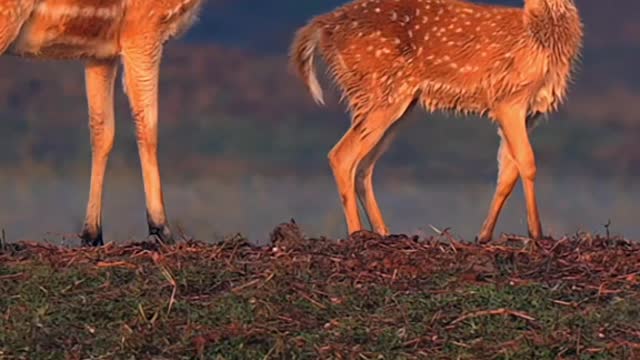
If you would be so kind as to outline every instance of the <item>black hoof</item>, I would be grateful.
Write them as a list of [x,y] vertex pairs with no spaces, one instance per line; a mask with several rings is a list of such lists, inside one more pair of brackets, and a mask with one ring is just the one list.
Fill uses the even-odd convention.
[[101,228],[96,231],[91,231],[85,227],[79,235],[81,240],[82,246],[89,247],[95,247],[104,245],[102,233]]
[[147,210],[146,215],[148,224],[149,234],[149,239],[155,240],[162,244],[176,244],[169,226],[164,223],[160,224],[157,223],[153,220],[148,211]]
[[149,237],[153,239],[154,238],[161,243],[169,245],[171,244],[175,244],[175,241],[169,227],[166,225],[159,226],[149,223]]
[[482,245],[485,245],[491,242],[492,240],[492,236],[483,236],[479,235],[475,237],[475,243]]

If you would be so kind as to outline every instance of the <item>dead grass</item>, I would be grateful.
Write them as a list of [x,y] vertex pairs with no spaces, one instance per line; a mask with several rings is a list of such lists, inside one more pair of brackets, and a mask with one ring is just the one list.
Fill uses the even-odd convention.
[[441,237],[422,239],[399,236],[381,237],[364,231],[345,241],[306,238],[293,223],[278,225],[268,246],[254,247],[239,236],[215,245],[190,240],[167,248],[151,243],[137,243],[93,249],[69,249],[38,243],[6,244],[0,258],[0,358],[61,359],[112,358],[222,358],[226,359],[301,358],[371,359],[376,358],[485,359],[581,359],[638,358],[640,354],[640,245],[623,239],[593,236],[586,234],[534,243],[524,238],[506,236],[487,246],[460,242],[444,233]]

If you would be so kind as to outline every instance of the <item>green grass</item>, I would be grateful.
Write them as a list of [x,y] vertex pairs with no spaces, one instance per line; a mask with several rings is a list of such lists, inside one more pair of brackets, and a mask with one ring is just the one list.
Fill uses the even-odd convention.
[[551,250],[532,252],[519,247],[452,246],[443,241],[421,242],[405,239],[353,239],[349,241],[311,240],[278,243],[279,252],[267,247],[256,248],[240,242],[218,245],[187,243],[157,251],[144,249],[140,245],[112,246],[96,250],[78,250],[30,245],[0,255],[0,352],[2,358],[57,359],[94,358],[147,358],[158,356],[174,359],[350,358],[513,359],[621,359],[637,357],[640,344],[640,288],[635,280],[640,252],[634,245],[602,241],[594,245],[577,238]]

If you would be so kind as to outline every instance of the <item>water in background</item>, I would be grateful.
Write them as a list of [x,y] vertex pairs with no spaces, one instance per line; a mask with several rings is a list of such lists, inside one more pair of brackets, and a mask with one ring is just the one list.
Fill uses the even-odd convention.
[[[231,182],[223,182],[213,177],[194,179],[188,182],[165,179],[165,200],[169,217],[175,232],[181,227],[187,234],[204,241],[218,240],[225,236],[240,232],[255,242],[262,243],[268,239],[270,231],[279,223],[294,218],[308,236],[344,237],[345,231],[342,212],[333,179],[328,176],[314,179],[253,177]],[[450,227],[453,233],[466,239],[472,239],[484,219],[494,188],[494,183],[425,183],[399,181],[378,181],[375,185],[381,208],[393,233],[432,235],[431,224],[439,229]],[[89,177],[35,177],[0,177],[0,227],[5,229],[8,240],[40,240],[75,245],[79,241],[73,236],[82,226]],[[611,232],[633,238],[640,238],[640,229],[636,224],[640,206],[640,185],[627,184],[574,177],[541,178],[538,183],[539,204],[545,233],[557,236],[584,230],[605,233],[604,225],[611,219]],[[142,240],[147,233],[141,180],[133,168],[130,175],[110,174],[106,182],[103,221],[106,241]],[[519,184],[502,214],[496,231],[526,234],[526,216],[522,192]]]

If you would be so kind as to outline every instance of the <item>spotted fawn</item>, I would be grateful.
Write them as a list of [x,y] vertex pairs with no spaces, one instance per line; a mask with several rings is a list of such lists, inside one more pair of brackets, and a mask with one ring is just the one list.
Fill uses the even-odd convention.
[[364,207],[374,231],[384,235],[388,231],[373,191],[372,174],[375,164],[393,138],[396,124],[417,102],[428,111],[442,110],[488,117],[497,124],[501,140],[497,158],[499,166],[497,185],[486,219],[477,237],[480,242],[490,242],[500,212],[518,179],[522,180],[526,202],[529,234],[534,239],[542,236],[535,191],[536,168],[535,157],[529,139],[530,130],[540,115],[556,110],[565,97],[571,77],[582,48],[583,25],[573,0],[525,0],[523,8],[478,4],[462,0],[355,0],[329,13],[315,17],[296,32],[290,51],[290,63],[306,84],[316,102],[323,104],[323,93],[314,71],[314,58],[317,52],[322,56],[331,76],[341,91],[351,114],[351,127],[330,152],[328,156],[340,195],[349,233],[362,229],[357,202],[358,197]]

